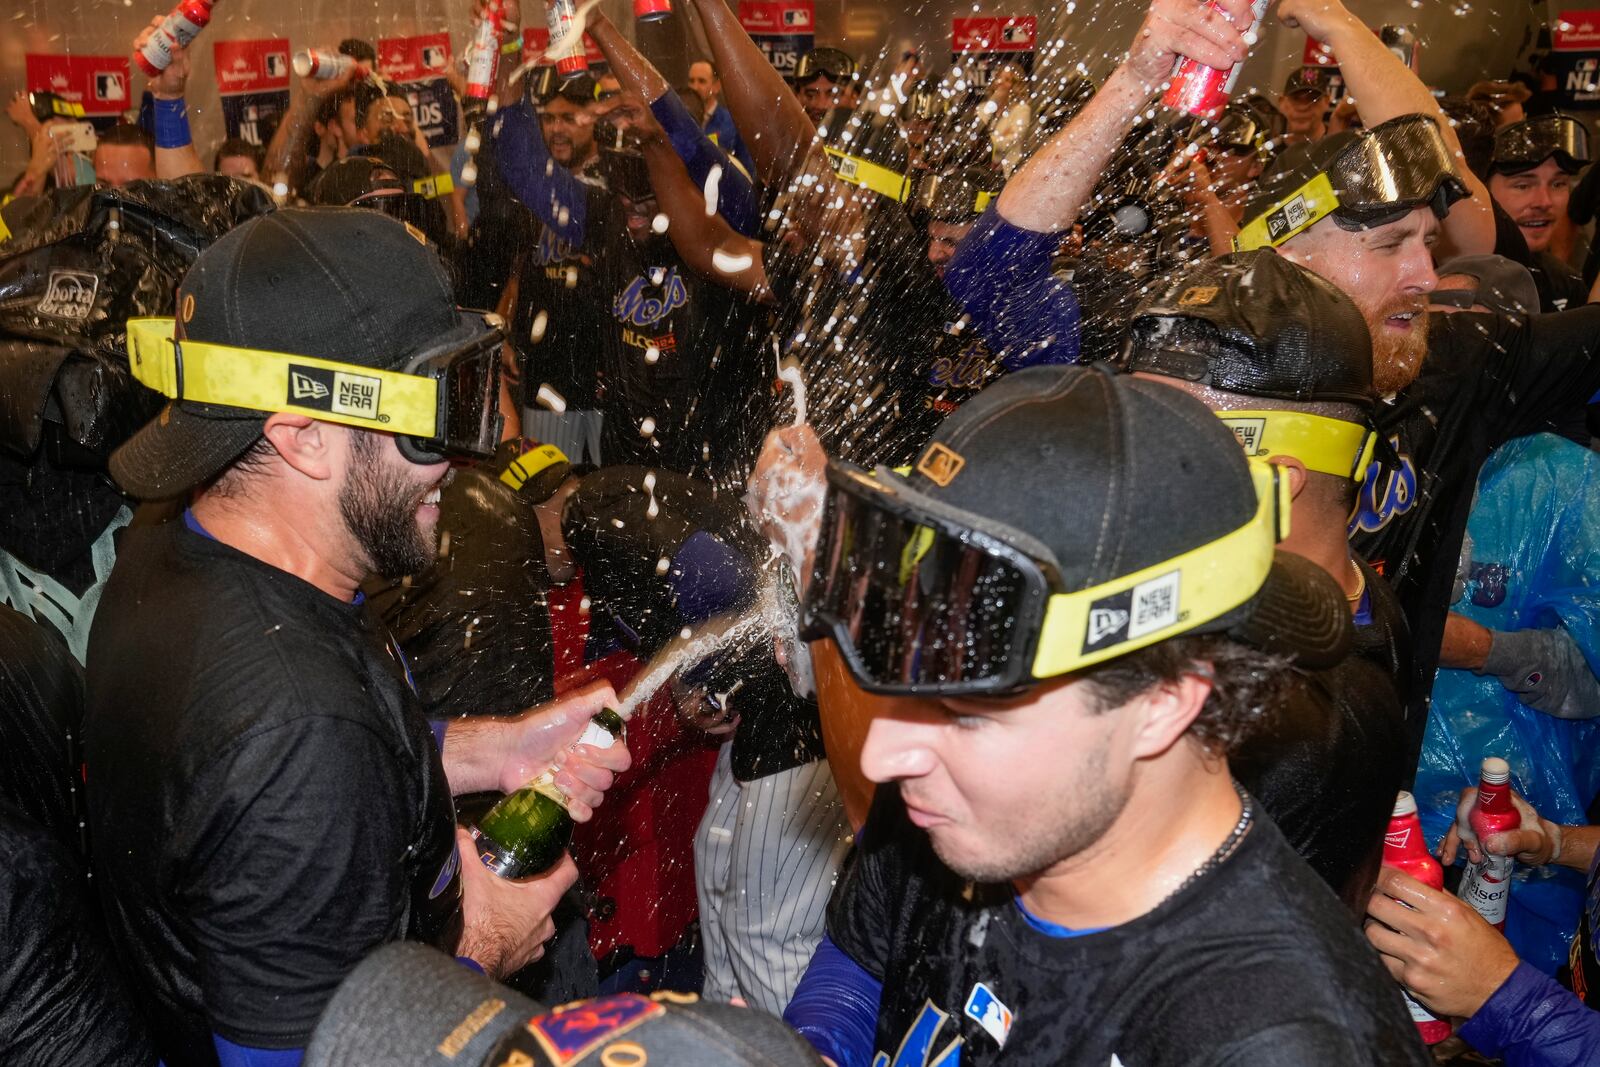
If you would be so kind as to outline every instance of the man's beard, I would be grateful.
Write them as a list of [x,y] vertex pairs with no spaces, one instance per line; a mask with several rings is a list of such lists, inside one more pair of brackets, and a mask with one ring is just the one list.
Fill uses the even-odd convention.
[[[1369,331],[1373,339],[1372,359],[1374,387],[1381,397],[1391,395],[1410,385],[1415,380],[1427,353],[1431,316],[1426,307],[1414,301],[1397,301],[1386,305],[1368,319]],[[1407,311],[1416,311],[1410,330],[1402,334],[1390,330],[1383,324],[1389,316]]]
[[373,575],[390,580],[418,573],[433,562],[437,544],[423,534],[417,520],[417,508],[432,485],[421,487],[382,463],[379,452],[380,442],[370,434],[356,433],[353,442],[353,462],[339,496],[340,511],[348,530],[361,546]]

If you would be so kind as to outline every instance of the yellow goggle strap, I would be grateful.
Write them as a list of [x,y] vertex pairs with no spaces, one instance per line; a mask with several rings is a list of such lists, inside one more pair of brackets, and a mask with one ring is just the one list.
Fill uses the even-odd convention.
[[514,489],[519,490],[541,472],[558,463],[570,463],[569,458],[556,446],[549,444],[542,444],[511,461],[506,470],[502,471],[499,478],[503,483]]
[[1309,470],[1362,483],[1372,461],[1376,444],[1376,432],[1363,425],[1311,414],[1278,410],[1228,410],[1215,413],[1236,434],[1248,457],[1264,459],[1272,455],[1287,455],[1297,459]]
[[1318,174],[1260,215],[1247,223],[1233,239],[1234,251],[1247,251],[1263,247],[1277,247],[1310,227],[1339,208],[1340,202],[1326,174]]
[[1257,594],[1272,565],[1275,544],[1288,534],[1289,483],[1269,465],[1252,459],[1251,472],[1258,498],[1258,510],[1249,522],[1209,544],[1140,571],[1085,590],[1049,597],[1032,671],[1034,678],[1048,678],[1078,670],[1192,630],[1241,606]]
[[910,182],[906,177],[890,169],[827,146],[824,150],[836,175],[842,180],[871,190],[899,202],[904,202],[909,194]]
[[426,439],[436,437],[439,383],[432,378],[309,357],[185,340],[174,341],[174,319],[138,318],[127,322],[127,344],[131,371],[136,379],[168,398],[268,412],[299,412],[324,421]]
[[441,173],[413,180],[411,184],[411,191],[416,194],[428,199],[434,199],[440,196],[447,195],[454,191],[454,186],[451,174],[446,171]]

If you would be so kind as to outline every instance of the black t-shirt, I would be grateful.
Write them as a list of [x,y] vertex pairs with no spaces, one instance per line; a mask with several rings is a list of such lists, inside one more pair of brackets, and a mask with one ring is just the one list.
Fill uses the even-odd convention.
[[1010,885],[972,885],[940,863],[926,835],[907,820],[897,788],[880,788],[850,867],[829,904],[828,936],[883,985],[875,1045],[886,1062],[902,1048],[926,1048],[929,1055],[895,1058],[892,1063],[956,1062],[936,1059],[957,1041],[962,1067],[1002,1062],[1001,1047],[979,1019],[986,1005],[998,1003],[1005,1064],[1146,1066],[1181,1065],[1430,1064],[1395,986],[1354,923],[1268,820],[1257,818],[1230,858],[1145,916],[1100,932],[1063,938],[1038,930],[1021,911]]
[[82,671],[57,633],[0,604],[0,803],[9,802],[19,813],[50,830],[82,860],[87,860],[81,821],[85,816],[83,791],[78,780],[84,700]]
[[4,801],[0,805],[0,947],[0,1061],[12,1067],[42,1067],[61,1064],[92,1064],[101,1067],[144,1067],[156,1061],[142,1022],[137,1017],[120,972],[112,965],[80,868],[57,838]]
[[362,606],[337,601],[305,582],[175,522],[128,530],[90,635],[85,739],[94,867],[110,934],[168,1067],[215,1063],[211,1033],[257,1048],[301,1048],[337,984],[374,946],[409,935],[452,949],[459,934],[460,885],[452,804],[435,740],[385,634]]
[[[1397,594],[1412,633],[1414,690],[1431,692],[1458,560],[1479,470],[1492,449],[1514,437],[1568,427],[1600,387],[1600,306],[1587,306],[1517,322],[1503,316],[1464,312],[1433,317],[1427,358],[1417,380],[1377,412],[1378,425],[1393,447],[1399,462],[1375,466],[1361,490],[1351,535],[1355,550],[1382,572]],[[1419,715],[1407,718],[1412,760],[1420,748],[1424,722]]]
[[1547,252],[1541,252],[1532,255],[1532,262],[1528,265],[1540,297],[1541,311],[1546,312],[1559,311],[1578,307],[1587,302],[1588,290],[1579,274],[1563,262]]
[[1354,652],[1334,668],[1295,675],[1282,706],[1272,713],[1267,725],[1230,756],[1230,768],[1272,818],[1293,849],[1323,878],[1356,917],[1363,916],[1381,863],[1383,841],[1397,792],[1407,777],[1405,714],[1425,714],[1425,701],[1416,696],[1404,710],[1397,687],[1411,684],[1409,636],[1394,593],[1368,568],[1367,621],[1358,620]]

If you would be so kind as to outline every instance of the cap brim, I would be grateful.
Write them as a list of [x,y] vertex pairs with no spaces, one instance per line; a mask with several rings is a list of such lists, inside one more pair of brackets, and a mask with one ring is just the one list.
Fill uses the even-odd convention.
[[1312,669],[1334,667],[1347,656],[1353,644],[1354,632],[1351,609],[1341,589],[1321,567],[1302,557],[1278,549],[1267,579],[1255,598],[1243,610],[1243,617],[1228,628],[1229,635],[1264,651],[1291,659],[1296,666]]
[[109,469],[114,481],[126,493],[139,500],[163,500],[178,496],[211,479],[252,446],[261,437],[266,415],[211,417],[195,413],[180,402],[169,402],[157,417],[143,427],[110,456]]

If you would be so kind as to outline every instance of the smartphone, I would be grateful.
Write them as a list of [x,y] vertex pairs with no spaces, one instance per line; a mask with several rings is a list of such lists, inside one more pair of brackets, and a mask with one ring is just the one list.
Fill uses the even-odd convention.
[[88,122],[75,122],[51,127],[51,136],[57,141],[59,149],[63,152],[73,152],[85,155],[92,155],[97,145],[97,139],[94,126]]

